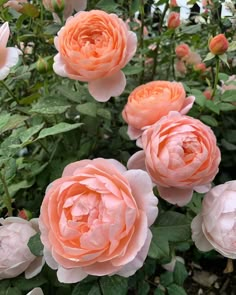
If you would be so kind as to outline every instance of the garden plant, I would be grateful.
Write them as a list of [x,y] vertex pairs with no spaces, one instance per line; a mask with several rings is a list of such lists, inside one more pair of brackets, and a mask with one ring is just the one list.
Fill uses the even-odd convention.
[[234,260],[236,256],[236,12],[235,1],[133,0],[0,0],[0,295],[101,295],[150,294],[157,295],[213,294],[236,295],[236,276],[234,272]]

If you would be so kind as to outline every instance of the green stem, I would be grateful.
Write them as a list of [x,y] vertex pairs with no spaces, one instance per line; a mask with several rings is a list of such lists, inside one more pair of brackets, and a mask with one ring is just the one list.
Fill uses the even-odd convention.
[[141,50],[141,61],[142,71],[140,75],[140,84],[144,83],[143,82],[145,67],[145,62],[143,54],[144,44],[143,34],[144,28],[144,0],[140,0],[140,7],[139,9],[141,17],[140,35],[140,42],[139,46]]
[[173,79],[176,80],[175,71],[174,63],[175,57],[175,32],[174,30],[172,37],[173,43],[172,41],[172,46],[171,59],[171,63],[172,71]]
[[7,91],[14,100],[17,101],[18,104],[18,100],[13,93],[6,84],[7,83],[5,83],[2,81],[0,81],[0,83]]
[[216,58],[216,68],[214,82],[214,86],[212,94],[211,99],[214,97],[217,87],[218,83],[219,73],[220,60],[218,56],[214,57]]
[[10,193],[9,193],[5,178],[1,172],[0,173],[0,178],[3,185],[4,193],[5,191],[5,196],[3,197],[3,201],[8,211],[8,216],[12,216],[12,213],[13,209],[12,211],[11,200]]

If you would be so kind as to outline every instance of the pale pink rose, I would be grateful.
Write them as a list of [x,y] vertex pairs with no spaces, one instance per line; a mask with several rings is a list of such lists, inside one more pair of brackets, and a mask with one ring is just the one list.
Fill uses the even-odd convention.
[[8,278],[13,278],[24,272],[25,272],[25,277],[28,279],[33,277],[39,273],[43,267],[44,261],[43,257],[37,257],[33,255],[27,245],[29,239],[33,236],[39,231],[38,228],[37,219],[32,219],[28,221],[18,217],[9,217],[5,219],[1,218],[0,221],[1,226],[0,227],[0,241],[1,245],[0,250],[0,280]]
[[29,295],[44,295],[44,294],[41,288],[37,287],[38,288],[35,288],[28,293],[26,294]]
[[123,119],[127,122],[128,126],[128,134],[131,139],[136,139],[141,135],[143,131],[166,115],[171,111],[177,111],[182,114],[186,114],[191,108],[194,102],[194,97],[192,96],[186,97],[186,93],[182,83],[165,81],[153,81],[139,86],[132,91],[128,98],[127,104],[125,106],[122,112]]
[[232,259],[236,259],[236,221],[235,217],[236,207],[236,180],[230,181],[220,185],[216,186],[207,193],[203,200],[201,212],[194,218],[191,225],[192,231],[192,238],[199,250],[204,251],[208,251],[214,249],[224,256]]
[[62,177],[54,181],[48,188],[41,207],[39,222],[42,242],[45,246],[44,251],[46,262],[52,268],[57,269],[57,276],[60,282],[71,283],[80,281],[89,275],[103,276],[116,274],[126,277],[133,275],[143,264],[148,252],[152,236],[149,226],[155,221],[158,212],[157,205],[157,199],[153,193],[151,180],[147,173],[141,170],[127,170],[124,166],[115,160],[110,160],[100,158],[92,160],[83,160],[68,165],[64,170]]
[[10,68],[16,65],[18,61],[19,57],[19,54],[21,54],[20,50],[16,48],[12,47],[7,47],[7,43],[9,38],[10,32],[8,22],[5,22],[0,28],[0,80],[1,80],[5,79],[8,75],[10,71]]
[[170,112],[168,116],[164,117],[144,131],[138,143],[144,149],[136,153],[128,160],[128,167],[131,169],[142,169],[147,170],[153,181],[157,186],[160,196],[171,204],[176,204],[182,206],[188,203],[192,197],[193,190],[202,193],[206,192],[210,189],[211,183],[218,171],[218,167],[221,158],[220,151],[216,144],[216,139],[214,134],[211,129],[200,121],[191,117],[185,116],[177,112]]
[[[63,11],[63,15],[65,19],[66,19],[73,14],[73,11],[77,11],[77,12],[85,10],[87,6],[87,0],[64,0],[65,3]],[[54,12],[53,2],[55,2],[55,0],[43,0],[43,4],[46,10],[48,10],[52,12]],[[62,2],[62,0],[58,0],[58,6],[60,6]],[[56,20],[58,20],[58,17],[56,17]]]
[[187,73],[187,69],[185,64],[182,60],[178,60],[177,62],[176,60],[175,67],[176,71],[180,73],[181,75],[185,75]]
[[182,59],[187,63],[185,64],[193,65],[200,64],[202,60],[200,55],[198,53],[194,52],[190,52],[187,56]]
[[137,38],[135,33],[128,30],[124,21],[114,14],[109,14],[100,10],[92,10],[88,12],[81,12],[72,17],[68,18],[66,24],[59,32],[57,37],[55,37],[55,45],[59,53],[55,56],[53,68],[58,75],[72,79],[81,81],[88,82],[88,89],[91,95],[98,101],[105,101],[109,100],[111,96],[117,96],[121,95],[125,88],[126,84],[126,79],[124,74],[121,70],[130,60],[136,52],[137,44]]
[[9,7],[19,12],[20,12],[20,11],[23,7],[24,2],[25,3],[29,3],[28,2],[27,0],[11,0],[7,1],[4,5],[4,7]]
[[182,58],[187,56],[189,55],[191,51],[188,45],[184,43],[181,43],[183,44],[178,44],[180,45],[176,46],[175,51],[176,55],[178,58]]

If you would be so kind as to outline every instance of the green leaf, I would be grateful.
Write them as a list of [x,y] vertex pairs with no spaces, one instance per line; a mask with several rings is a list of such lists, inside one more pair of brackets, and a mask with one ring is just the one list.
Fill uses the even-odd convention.
[[32,180],[24,180],[17,183],[15,183],[9,186],[8,187],[9,192],[12,198],[20,189],[23,189],[28,188],[32,186],[34,182],[34,179],[30,179]]
[[235,151],[236,149],[236,145],[233,144],[224,139],[222,139],[221,142],[222,146],[227,150],[231,151]]
[[17,288],[15,287],[11,287],[6,290],[5,291],[4,295],[22,295],[21,291]]
[[218,103],[217,105],[214,101],[210,100],[206,100],[205,104],[206,108],[207,108],[213,112],[217,114],[221,113],[220,112],[220,108]]
[[33,135],[35,135],[37,133],[43,128],[44,124],[43,122],[42,124],[33,126],[31,127],[19,134],[19,137],[22,143],[28,142],[28,141],[32,139]]
[[1,280],[0,283],[0,295],[6,295],[6,290],[9,288],[10,284],[10,280],[4,279],[5,280]]
[[236,90],[228,90],[224,92],[221,97],[221,100],[225,102],[236,102]]
[[39,16],[39,10],[33,5],[29,3],[25,3],[27,4],[24,4],[22,10],[21,8],[21,13],[22,13],[30,17],[31,17],[35,18]]
[[187,34],[195,34],[201,31],[201,24],[196,24],[198,25],[193,25],[189,26],[181,27],[182,31],[182,33]]
[[97,115],[105,119],[110,121],[111,119],[111,113],[108,109],[104,109],[102,108],[97,110]]
[[71,295],[101,295],[100,289],[97,283],[91,282],[87,283],[78,283],[73,290]]
[[217,127],[218,125],[218,123],[216,119],[211,116],[207,115],[202,115],[201,117],[200,115],[200,120],[208,125],[213,127]]
[[73,130],[81,126],[83,124],[81,123],[71,124],[63,122],[62,122],[58,124],[53,126],[53,127],[46,128],[40,131],[38,138],[35,139],[35,141],[49,136],[55,135],[66,132]]
[[219,106],[221,111],[231,111],[236,109],[236,106],[230,103],[220,103]]
[[127,66],[122,70],[126,76],[131,75],[133,75],[141,73],[143,71],[143,67],[139,66],[135,66],[129,65]]
[[128,290],[128,280],[125,278],[116,275],[114,276],[105,276],[100,279],[100,283],[103,294],[104,295],[123,295],[127,294]]
[[76,109],[81,113],[79,114],[87,115],[92,117],[96,117],[97,111],[97,104],[92,102],[87,102],[89,103],[85,103],[83,104],[77,105]]
[[208,61],[214,58],[215,56],[213,53],[209,52],[203,61],[206,62],[204,61]]
[[154,295],[165,295],[165,291],[164,291],[159,287],[154,291]]
[[183,288],[175,284],[171,284],[168,288],[167,286],[168,294],[171,295],[187,295],[187,294]]
[[60,97],[48,96],[49,97],[44,97],[41,99],[35,104],[33,106],[31,110],[32,113],[36,113],[46,115],[52,115],[61,114],[65,112],[70,106],[70,105],[64,98]]
[[201,91],[197,89],[191,89],[191,95],[195,96],[195,102],[202,107],[204,107],[206,100],[205,96],[203,95],[202,91]]
[[114,14],[114,12],[119,5],[118,4],[113,1],[115,0],[100,0],[96,5],[97,8],[104,10],[108,12],[113,12]]
[[175,267],[173,275],[174,279],[174,282],[180,286],[182,286],[185,280],[188,276],[188,274],[186,270],[185,265],[179,261],[176,261]]
[[0,130],[5,126],[10,118],[10,114],[8,113],[4,113],[6,114],[1,114],[0,117]]
[[161,274],[160,277],[160,283],[165,287],[166,287],[173,283],[174,281],[173,277],[173,273],[168,271],[165,271],[167,272]]
[[227,54],[223,53],[225,54],[218,55],[218,56],[222,62],[228,66],[229,69],[228,59]]
[[41,274],[38,275],[34,277],[29,280],[30,279],[25,279],[24,277],[20,277],[13,280],[12,279],[13,286],[14,286],[23,291],[30,291],[34,288],[39,287],[46,283],[47,281],[47,279]]
[[[143,280],[139,282],[138,285],[137,295],[145,295],[150,294],[149,291],[150,291],[150,287],[149,283]],[[122,294],[125,294],[123,295],[127,294],[127,292]],[[115,295],[115,293],[113,294]]]
[[218,78],[219,76],[219,80],[221,80],[225,82],[229,79],[229,76],[227,74],[223,73],[219,73]]
[[28,244],[27,244],[29,248],[33,255],[34,254],[36,256],[42,256],[43,254],[43,248],[44,248],[42,243],[40,239],[40,233],[37,233],[29,239]]
[[236,50],[236,41],[232,41],[229,45],[228,50],[227,48],[227,52],[234,51]]
[[161,259],[167,257],[169,257],[169,244],[167,239],[159,234],[159,230],[155,228],[152,228],[152,232],[153,236],[149,250],[148,255],[150,257],[156,259]]
[[[25,116],[22,116],[17,114],[15,115],[14,115],[9,118],[6,121],[5,125],[2,126],[2,128],[0,128],[0,134],[13,129],[23,124],[23,122],[27,119],[29,118]],[[1,125],[1,121],[0,123]]]
[[6,181],[8,181],[15,176],[17,168],[16,165],[16,160],[13,158],[0,158],[0,169],[2,172]]

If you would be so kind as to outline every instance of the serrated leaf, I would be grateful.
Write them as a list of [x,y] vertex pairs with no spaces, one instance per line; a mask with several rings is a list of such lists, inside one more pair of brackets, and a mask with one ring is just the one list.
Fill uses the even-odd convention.
[[42,124],[36,125],[31,127],[19,134],[19,137],[22,143],[24,143],[30,140],[31,138],[32,140],[33,135],[35,135],[37,133],[43,128],[44,124],[43,122]]
[[119,5],[118,4],[113,1],[115,0],[100,0],[96,5],[97,8],[104,10],[108,12],[114,12]]
[[168,293],[170,295],[187,295],[187,294],[183,288],[175,284],[171,284],[171,285],[167,287]]
[[167,239],[159,234],[159,230],[154,228],[152,228],[152,232],[153,236],[149,250],[148,255],[150,257],[156,259],[161,259],[169,256],[169,244]]
[[185,280],[188,276],[188,274],[186,270],[185,265],[179,261],[176,261],[176,262],[173,274],[174,280],[174,281],[177,285],[182,286]]
[[16,165],[16,160],[13,158],[0,158],[0,170],[2,170],[2,172],[6,181],[8,181],[15,176],[17,168]]
[[35,104],[33,106],[31,110],[32,113],[35,113],[47,115],[52,115],[61,114],[65,112],[70,106],[70,104],[63,98],[56,97],[52,96],[48,96],[41,99]]
[[129,65],[127,66],[123,69],[122,70],[126,76],[131,75],[133,75],[141,73],[143,71],[143,67],[139,66],[135,66]]
[[209,52],[203,61],[203,62],[208,61],[214,58],[215,56],[213,53]]
[[231,111],[236,109],[236,106],[230,103],[220,103],[219,106],[221,111]]
[[23,180],[17,183],[15,183],[9,186],[8,189],[11,196],[12,197],[21,189],[23,189],[28,188],[32,186],[34,182],[34,179],[30,179],[32,180]]
[[201,117],[200,115],[200,120],[208,125],[213,127],[217,127],[218,125],[218,123],[216,119],[211,116],[207,115],[202,115]]
[[218,56],[222,62],[228,66],[229,69],[229,67],[228,60],[226,59],[228,59],[227,54],[223,53],[225,54],[222,54]]
[[201,91],[197,89],[191,89],[191,95],[195,96],[195,103],[196,103],[202,107],[205,105],[206,99],[205,97]]
[[154,295],[165,295],[165,292],[159,287],[154,291]]
[[173,273],[168,271],[165,271],[167,272],[161,274],[160,277],[160,283],[165,287],[166,287],[172,284],[174,280],[173,275]]
[[229,78],[229,76],[227,74],[223,73],[219,73],[218,77],[220,81],[221,80],[224,81],[224,82],[228,80]]
[[5,289],[5,294],[3,295],[22,295],[21,291],[17,288],[15,287],[12,287],[8,288],[6,291]]
[[81,113],[79,114],[87,115],[92,117],[96,117],[97,111],[97,104],[92,102],[87,102],[89,103],[85,103],[83,104],[77,105],[76,109]]
[[25,120],[29,118],[26,116],[22,116],[17,114],[12,116],[11,116],[7,121],[5,125],[0,129],[0,134],[13,129],[20,126],[21,125],[22,125]]
[[201,24],[197,24],[197,25],[186,26],[181,28],[182,33],[187,34],[195,34],[201,31]]
[[210,100],[206,100],[205,104],[206,108],[207,108],[213,112],[217,114],[221,113],[220,112],[220,108],[218,103],[217,105],[214,101]]
[[111,113],[108,109],[104,109],[102,108],[97,110],[97,115],[105,119],[110,120],[111,120]]
[[228,50],[227,48],[227,52],[234,51],[236,50],[236,41],[232,41],[229,45]]
[[228,90],[224,92],[221,97],[221,100],[225,102],[236,102],[236,90]]
[[101,288],[103,293],[103,295],[123,295],[127,294],[128,288],[128,280],[125,278],[116,275],[114,276],[105,276],[101,278],[100,283]]
[[33,255],[34,254],[36,256],[42,256],[43,254],[43,250],[44,248],[42,243],[40,239],[40,233],[36,233],[35,235],[30,238],[27,244],[29,248]]
[[34,277],[29,280],[30,279],[25,279],[24,277],[20,277],[13,280],[12,281],[13,286],[14,286],[23,291],[30,291],[34,288],[39,287],[46,283],[47,281],[47,279],[40,274]]
[[40,131],[39,136],[34,140],[36,141],[43,138],[50,136],[55,135],[66,132],[73,130],[81,126],[83,124],[81,123],[70,124],[68,123],[62,122],[58,124],[53,126],[53,127],[46,128]]

